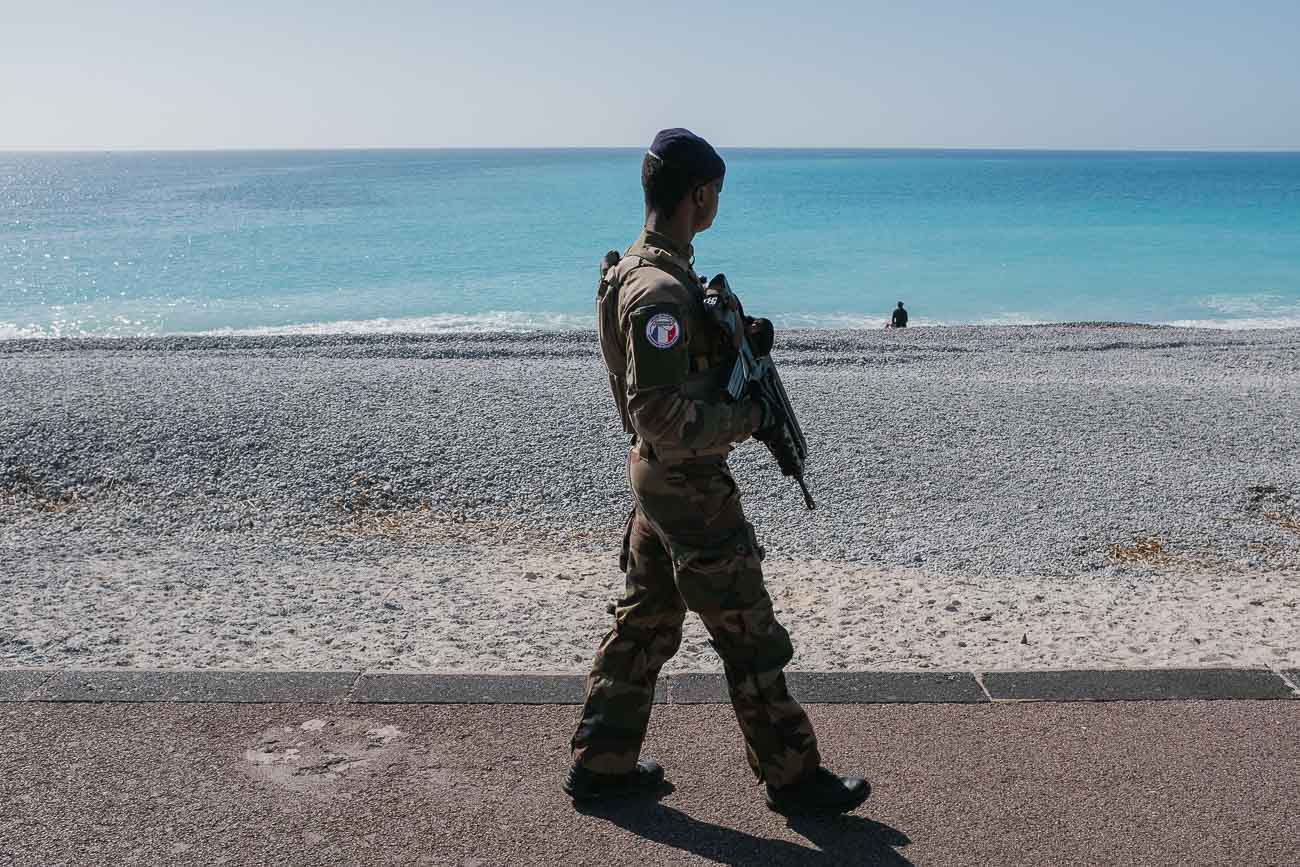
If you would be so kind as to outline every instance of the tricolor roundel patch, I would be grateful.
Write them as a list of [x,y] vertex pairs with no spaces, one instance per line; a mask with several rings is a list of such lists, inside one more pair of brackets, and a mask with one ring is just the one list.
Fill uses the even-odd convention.
[[673,315],[666,313],[659,313],[652,316],[647,322],[645,328],[646,337],[650,344],[659,349],[669,349],[677,343],[681,335],[681,329],[679,323]]

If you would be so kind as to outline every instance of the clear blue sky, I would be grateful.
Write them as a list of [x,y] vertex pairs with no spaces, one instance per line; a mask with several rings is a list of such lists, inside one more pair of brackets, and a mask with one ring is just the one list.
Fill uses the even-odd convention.
[[87,2],[0,0],[5,36],[0,54],[0,148],[176,148],[180,147],[601,146],[644,145],[661,126],[689,126],[722,146],[776,146],[1300,149],[1300,2],[1149,2],[826,2],[720,4],[693,2],[411,2],[407,0],[173,3],[106,0]]

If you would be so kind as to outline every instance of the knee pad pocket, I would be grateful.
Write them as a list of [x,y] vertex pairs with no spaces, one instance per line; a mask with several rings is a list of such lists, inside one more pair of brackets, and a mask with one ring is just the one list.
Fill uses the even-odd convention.
[[793,659],[794,649],[788,633],[781,625],[775,623],[773,628],[761,634],[753,633],[730,633],[723,629],[716,630],[714,639],[709,642],[721,658],[727,671],[738,677],[748,679],[767,673],[781,670]]

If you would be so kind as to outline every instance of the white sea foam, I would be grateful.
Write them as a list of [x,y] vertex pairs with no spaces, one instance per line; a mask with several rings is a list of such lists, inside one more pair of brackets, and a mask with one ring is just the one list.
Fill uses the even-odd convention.
[[0,340],[13,339],[22,339],[44,337],[49,335],[42,333],[38,327],[34,326],[20,326],[16,323],[8,322],[0,322]]
[[1255,318],[1300,317],[1300,301],[1288,299],[1280,295],[1269,293],[1238,296],[1218,294],[1196,299],[1197,305],[1230,317],[1246,316]]
[[1300,315],[1289,317],[1248,317],[1232,319],[1193,319],[1175,320],[1159,323],[1175,327],[1229,330],[1248,330],[1271,329],[1300,328]]
[[[519,311],[492,311],[480,314],[437,314],[432,316],[329,321],[299,324],[217,329],[190,333],[212,336],[262,336],[303,334],[452,333],[590,330],[595,328],[594,316],[578,314],[538,313]],[[777,327],[784,329],[838,330],[876,330],[884,327],[887,317],[845,313],[793,313],[773,315],[772,319]],[[971,323],[912,317],[912,326],[981,325],[1019,325],[1042,324],[1050,320],[1010,312]]]
[[1208,317],[1173,320],[1161,323],[1181,327],[1241,330],[1300,327],[1300,302],[1274,293],[1259,293],[1239,296],[1218,294],[1196,299],[1196,305],[1220,315]]
[[21,324],[10,322],[0,322],[0,340],[19,339],[86,338],[109,338],[155,336],[163,332],[145,327],[143,322],[130,320],[119,316],[115,321],[97,321],[90,323],[78,320],[59,319],[45,324]]
[[[1000,326],[1021,326],[1049,324],[1060,321],[1038,315],[1016,312],[1005,312],[994,316],[981,318],[970,323],[933,323],[937,324],[950,324],[955,325],[964,324]],[[925,324],[924,320],[918,320],[918,324]]]
[[191,333],[213,336],[259,336],[305,334],[311,335],[345,333],[352,334],[397,333],[430,333],[554,331],[589,329],[594,328],[594,317],[571,314],[545,313],[530,313],[519,311],[493,311],[481,314],[440,314],[420,317],[380,318],[361,320],[345,320],[245,328],[224,328]]
[[[166,335],[245,336],[412,333],[425,334],[594,330],[594,317],[589,315],[514,311],[493,311],[479,314],[438,314],[430,316],[321,321],[308,323],[182,331],[167,331],[129,318],[78,320],[65,318],[41,325],[0,321],[0,339],[156,337]],[[1238,330],[1291,328],[1300,327],[1300,305],[1269,305],[1259,298],[1234,306],[1235,299],[1223,299],[1223,312],[1260,314],[1166,320],[1155,324],[1187,328]],[[838,330],[883,330],[886,316],[845,313],[790,313],[771,316],[779,329]],[[911,316],[912,327],[1003,326],[1043,325],[1063,321],[1019,312],[1006,312],[969,321]]]
[[[835,330],[876,330],[884,328],[889,321],[889,315],[870,315],[839,313],[795,313],[791,314],[777,314],[770,317],[776,327],[784,329]],[[957,319],[938,319],[910,315],[908,327],[940,327],[982,325],[991,326],[1039,325],[1059,321],[1021,313],[1005,313],[969,321]]]

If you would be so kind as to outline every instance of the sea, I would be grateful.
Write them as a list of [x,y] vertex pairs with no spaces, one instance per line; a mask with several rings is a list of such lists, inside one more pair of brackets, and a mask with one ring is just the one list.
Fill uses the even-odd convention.
[[[421,332],[590,328],[600,256],[633,241],[644,218],[639,173],[643,150],[633,149],[407,150],[0,153],[0,338],[230,334]],[[728,168],[717,222],[695,239],[696,269],[705,276],[724,271],[751,314],[768,316],[785,328],[881,328],[899,300],[906,304],[913,325],[1020,324],[1078,321],[1161,323],[1221,329],[1300,326],[1300,153],[1271,153],[720,149]]]

